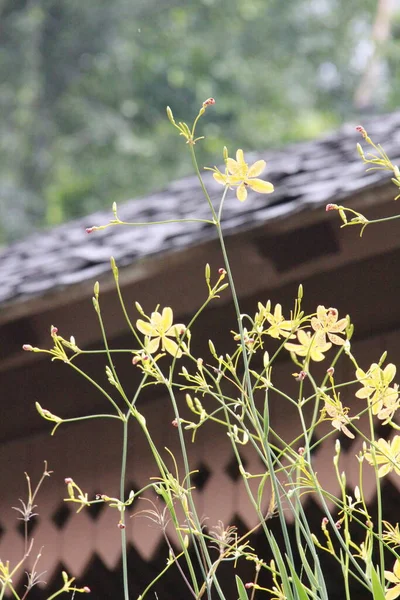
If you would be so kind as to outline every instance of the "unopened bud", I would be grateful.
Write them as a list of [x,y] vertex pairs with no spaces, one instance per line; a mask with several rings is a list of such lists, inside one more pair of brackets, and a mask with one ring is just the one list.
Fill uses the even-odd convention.
[[224,268],[220,268],[218,271],[219,275],[224,276],[226,275],[226,270]]
[[367,137],[367,133],[363,126],[357,126],[356,129],[356,131],[360,133],[365,140]]
[[322,527],[326,527],[326,525],[327,525],[329,521],[327,517],[323,517],[322,521],[321,523]]
[[178,426],[178,419],[175,418],[172,422],[172,424],[171,422],[172,426],[177,428]]
[[118,528],[121,530],[125,529],[126,525],[125,527],[125,524],[120,521],[118,524]]
[[51,335],[53,336],[57,335],[58,332],[58,328],[53,326],[51,326]]
[[215,103],[215,99],[213,98],[209,98],[203,102],[203,107],[210,106],[210,105],[214,105]]
[[331,367],[327,369],[327,373],[331,378],[334,374],[334,367]]
[[85,229],[86,233],[89,234],[96,230],[98,228],[94,226],[91,227],[89,227]]
[[326,205],[326,212],[334,210],[338,210],[339,208],[340,207],[336,204],[330,203]]
[[22,347],[23,350],[26,351],[33,351],[33,347],[29,344],[24,344]]
[[68,484],[66,485],[73,483],[73,479],[68,477],[64,479],[65,484]]
[[304,379],[307,377],[307,373],[304,371],[299,371],[301,372],[297,374],[296,381],[300,382],[305,380]]
[[298,450],[298,454],[301,456],[303,456],[305,452],[305,448],[304,447],[300,447]]
[[91,589],[87,586],[86,585],[83,589],[84,592],[87,593],[91,593]]
[[247,582],[246,584],[245,582],[245,587],[246,589],[250,589],[254,587],[254,583],[252,582]]

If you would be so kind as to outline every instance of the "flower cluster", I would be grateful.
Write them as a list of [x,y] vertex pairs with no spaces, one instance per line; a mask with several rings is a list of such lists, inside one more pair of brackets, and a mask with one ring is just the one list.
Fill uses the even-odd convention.
[[366,373],[361,368],[357,368],[356,372],[356,376],[362,387],[355,394],[357,398],[363,399],[367,399],[372,409],[372,413],[382,420],[386,419],[386,421],[390,420],[400,403],[399,396],[399,388],[398,384],[390,385],[396,374],[396,366],[390,362],[383,370],[377,363],[373,363]]

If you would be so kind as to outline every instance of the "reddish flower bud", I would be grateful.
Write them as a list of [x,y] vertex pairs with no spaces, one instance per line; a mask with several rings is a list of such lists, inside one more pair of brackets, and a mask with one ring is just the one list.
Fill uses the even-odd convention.
[[334,210],[338,210],[338,208],[339,208],[337,204],[330,203],[326,205],[326,212]]
[[29,344],[24,344],[22,347],[23,350],[26,351],[32,351],[33,349],[33,347]]
[[334,373],[335,369],[334,371],[334,367],[331,367],[327,369],[327,374],[332,377]]
[[254,583],[252,582],[247,582],[246,584],[245,582],[245,587],[246,589],[250,589],[254,587]]
[[85,229],[86,233],[89,234],[93,232],[93,230],[94,232],[96,228],[93,226],[94,227],[89,227]]
[[172,422],[173,423],[171,423],[173,427],[178,427],[178,419],[175,418]]
[[323,527],[327,525],[329,521],[327,517],[324,517],[322,520],[322,525]]
[[73,479],[69,477],[68,477],[64,479],[65,484],[69,484],[73,483]]
[[356,131],[360,133],[364,139],[367,137],[367,133],[363,126],[357,126],[356,129]]
[[301,372],[297,375],[296,380],[296,381],[300,382],[305,380],[304,379],[307,377],[307,373],[304,371],[299,371]]
[[219,275],[226,275],[226,270],[224,268],[220,268],[218,271]]
[[215,99],[213,98],[209,98],[203,102],[203,107],[210,106],[210,105],[214,105],[215,103]]
[[58,331],[58,328],[53,326],[51,328],[51,334],[52,336],[57,335]]
[[87,586],[86,585],[83,589],[85,593],[91,593],[91,589]]
[[125,529],[125,524],[124,524],[121,522],[118,523],[118,528],[122,530]]
[[341,521],[337,521],[335,524],[336,529],[339,529],[337,530],[341,529]]
[[298,454],[301,456],[303,456],[305,452],[305,448],[304,447],[300,447],[298,450]]

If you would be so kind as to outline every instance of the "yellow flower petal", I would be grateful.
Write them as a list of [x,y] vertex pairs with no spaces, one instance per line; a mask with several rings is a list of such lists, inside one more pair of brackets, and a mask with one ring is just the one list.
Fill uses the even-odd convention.
[[222,185],[227,185],[227,180],[226,176],[219,172],[214,172],[213,174],[213,178],[219,183]]
[[173,321],[173,312],[171,308],[169,307],[165,307],[162,312],[162,317],[160,325],[161,325],[163,332],[165,332],[171,328]]
[[[154,329],[157,329],[160,325],[162,321],[162,315],[157,311],[153,312],[151,314],[150,322]],[[155,333],[152,334],[155,335]]]
[[385,600],[395,600],[400,594],[400,584],[397,584],[395,587],[388,590],[385,595]]
[[154,353],[158,350],[160,342],[160,337],[154,337],[154,338],[150,340],[146,340],[145,347],[146,352],[150,354]]
[[256,161],[253,165],[252,164],[248,171],[248,177],[257,177],[263,172],[266,167],[266,162],[263,160],[258,160],[260,161]]
[[384,379],[387,384],[388,384],[393,380],[396,374],[396,367],[394,364],[390,363],[384,368],[383,373]]
[[244,158],[244,154],[242,149],[238,149],[236,153],[236,158],[237,162],[241,167],[244,165],[246,165]]
[[154,335],[154,328],[152,324],[141,319],[137,320],[136,325],[137,329],[143,334],[147,336],[151,336]]
[[230,174],[232,174],[232,175],[236,173],[240,167],[238,163],[238,162],[231,158],[228,158],[226,162],[227,168]]
[[246,187],[244,183],[242,183],[238,186],[236,194],[239,201],[243,202],[246,200],[247,196],[247,191]]
[[247,182],[250,188],[256,192],[260,193],[264,193],[268,194],[273,192],[274,191],[274,187],[272,183],[259,179],[252,179],[247,181]]
[[165,333],[166,336],[181,337],[186,330],[186,326],[183,324],[179,323],[177,324],[173,324]]
[[333,344],[340,345],[344,345],[345,343],[345,339],[338,336],[332,333],[328,332],[328,334],[327,334],[329,339]]
[[167,337],[163,337],[162,341],[163,347],[168,353],[177,358],[180,358],[182,355],[182,350],[179,348],[177,343],[171,339]]

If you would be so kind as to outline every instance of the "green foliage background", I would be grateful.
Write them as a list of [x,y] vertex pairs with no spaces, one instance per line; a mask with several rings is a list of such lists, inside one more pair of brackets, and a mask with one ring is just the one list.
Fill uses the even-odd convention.
[[[353,94],[367,60],[376,0],[121,0],[0,0],[0,31],[2,47],[0,57],[0,242],[4,243],[22,237],[34,229],[76,217],[161,187],[165,182],[191,171],[180,141],[165,116],[165,105],[170,105],[176,117],[190,121],[205,98],[213,95],[218,101],[202,125],[206,139],[199,154],[210,165],[221,162],[221,148],[267,149],[290,141],[313,137],[353,114]],[[399,82],[394,75],[399,46],[394,35],[385,59],[386,77],[391,91],[380,95],[376,109],[395,107]]]

